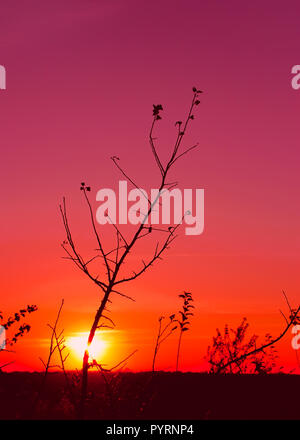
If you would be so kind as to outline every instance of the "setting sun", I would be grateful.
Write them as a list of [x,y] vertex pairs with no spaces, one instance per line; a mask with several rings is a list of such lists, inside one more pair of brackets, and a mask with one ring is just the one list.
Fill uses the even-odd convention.
[[[66,341],[66,345],[78,358],[82,359],[85,350],[87,346],[88,334],[87,332],[80,332],[73,336],[69,337]],[[99,360],[99,358],[105,351],[107,347],[107,343],[98,335],[96,335],[89,349],[89,354],[92,359]]]

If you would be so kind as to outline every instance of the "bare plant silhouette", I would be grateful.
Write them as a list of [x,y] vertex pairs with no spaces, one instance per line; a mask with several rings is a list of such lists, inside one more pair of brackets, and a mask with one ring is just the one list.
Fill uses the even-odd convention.
[[165,321],[166,317],[162,316],[158,319],[159,324],[158,329],[154,351],[152,365],[152,372],[156,371],[155,370],[155,365],[158,352],[163,342],[164,342],[179,328],[179,338],[177,348],[176,367],[176,371],[178,371],[180,353],[182,338],[183,333],[189,330],[190,322],[188,317],[193,316],[191,309],[194,309],[194,306],[190,303],[193,301],[192,294],[188,292],[184,292],[183,294],[177,295],[184,300],[183,301],[182,310],[179,310],[178,314],[173,314],[168,317],[167,322]]
[[[269,349],[256,352],[240,360],[236,360],[256,348],[258,336],[253,335],[246,340],[249,324],[244,317],[241,323],[236,329],[229,329],[226,324],[223,335],[217,328],[217,336],[213,337],[213,345],[208,347],[207,356],[208,363],[210,364],[210,373],[217,373],[221,372],[226,373],[237,374],[270,373],[276,365],[277,354],[274,345],[270,345]],[[266,333],[265,340],[266,344],[272,341],[272,336]]]
[[277,351],[274,345],[280,341],[291,327],[299,322],[300,305],[297,309],[291,307],[285,293],[283,293],[289,308],[289,314],[288,318],[282,311],[281,313],[284,317],[286,324],[285,328],[278,337],[274,338],[269,334],[266,334],[264,343],[257,347],[258,335],[253,335],[246,341],[246,335],[249,325],[245,317],[235,331],[233,328],[229,330],[226,324],[223,335],[217,328],[217,336],[213,337],[213,345],[208,347],[207,356],[207,360],[210,365],[210,372],[218,374],[221,373],[243,374],[248,373],[264,374],[271,373],[276,365]]
[[[48,323],[47,325],[51,330],[51,334],[49,347],[49,351],[47,361],[45,361],[41,358],[39,358],[42,363],[44,367],[44,372],[41,385],[38,393],[34,402],[32,412],[34,413],[36,409],[38,404],[42,400],[48,375],[51,369],[58,369],[62,371],[65,379],[66,387],[71,402],[75,407],[76,401],[73,388],[68,376],[67,369],[66,371],[65,363],[70,353],[66,353],[67,348],[65,344],[64,330],[58,330],[58,326],[62,310],[64,303],[64,299],[62,299],[54,324],[52,325]],[[59,363],[52,363],[53,357],[57,352]]]
[[[0,312],[0,320],[1,326],[0,331],[1,329],[0,337],[2,332],[1,328],[7,330],[8,330],[17,323],[18,323],[28,315],[38,310],[36,305],[29,305],[25,308],[21,309],[17,312],[15,312],[13,316],[9,316],[9,319],[5,320],[2,312]],[[0,352],[12,352],[14,351],[9,349],[5,347],[10,347],[17,343],[18,339],[22,337],[31,330],[31,326],[25,323],[18,328],[18,329],[11,338],[6,338],[0,346]],[[13,363],[13,361],[1,365],[0,370],[9,365]]]
[[[166,323],[165,321],[166,317],[162,316],[158,319],[159,324],[157,336],[156,341],[153,358],[152,365],[152,372],[156,371],[155,370],[155,366],[157,355],[162,343],[174,333],[178,326],[177,326],[175,318],[175,314],[171,314],[168,319]],[[165,322],[165,325],[162,324]]]
[[[115,231],[115,245],[108,250],[104,249],[103,241],[96,227],[93,210],[88,195],[92,189],[83,182],[80,189],[86,202],[90,218],[91,226],[97,245],[97,252],[93,257],[83,258],[73,238],[68,218],[65,197],[60,209],[67,238],[62,242],[62,247],[70,260],[102,291],[102,298],[96,312],[90,329],[87,346],[83,359],[81,393],[81,399],[78,412],[78,418],[84,418],[84,411],[88,381],[88,369],[92,366],[89,361],[89,348],[98,329],[107,325],[115,327],[111,318],[107,316],[107,308],[114,294],[132,300],[134,299],[119,290],[121,286],[136,279],[146,272],[156,261],[160,260],[162,255],[174,240],[180,223],[173,227],[169,227],[164,230],[146,224],[153,209],[165,189],[171,189],[178,184],[168,181],[169,172],[178,160],[197,147],[198,143],[181,151],[180,148],[187,131],[188,125],[194,118],[194,108],[200,104],[199,95],[203,92],[193,86],[193,95],[191,104],[184,122],[176,121],[177,132],[176,139],[167,163],[163,165],[158,152],[154,135],[154,130],[159,120],[161,120],[162,105],[153,105],[153,118],[149,134],[149,141],[152,153],[160,174],[159,190],[157,196],[153,202],[147,199],[148,210],[141,223],[130,238],[125,238],[117,225],[111,224]],[[133,252],[136,244],[145,237],[160,231],[166,235],[161,243],[157,242],[152,256],[146,261],[142,260],[141,266],[130,274],[123,277],[120,274],[129,254]],[[140,188],[130,176],[121,168],[119,156],[112,156],[112,161],[122,174],[136,189]],[[99,276],[90,269],[90,264],[98,258],[102,260],[106,272]]]
[[193,301],[192,294],[188,292],[184,292],[184,293],[179,295],[179,296],[183,301],[182,310],[178,311],[181,317],[178,321],[180,333],[179,336],[177,352],[176,365],[176,372],[177,370],[178,372],[180,352],[182,339],[182,334],[190,329],[190,324],[189,317],[194,315],[192,311],[190,310],[195,308],[194,307],[191,303]]

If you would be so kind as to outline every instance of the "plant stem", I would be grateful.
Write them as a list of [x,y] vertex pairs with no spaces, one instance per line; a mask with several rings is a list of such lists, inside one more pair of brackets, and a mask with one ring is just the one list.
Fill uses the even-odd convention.
[[179,358],[181,345],[182,335],[183,332],[182,331],[181,329],[178,343],[177,357],[176,364],[176,373],[178,370]]
[[82,374],[81,394],[79,406],[78,411],[78,418],[83,419],[85,415],[85,403],[87,392],[88,380],[89,358],[89,347],[93,341],[100,319],[101,318],[111,292],[111,287],[106,292],[99,308],[95,316],[93,324],[90,331],[87,345],[87,349],[85,351],[83,359]]

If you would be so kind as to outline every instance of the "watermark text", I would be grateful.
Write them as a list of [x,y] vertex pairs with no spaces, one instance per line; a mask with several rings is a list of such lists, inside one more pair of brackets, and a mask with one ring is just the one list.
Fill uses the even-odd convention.
[[300,89],[300,65],[294,65],[291,70],[291,73],[294,75],[291,81],[292,88],[295,90],[296,90]]
[[[113,224],[127,224],[129,223],[133,225],[144,224],[159,225],[157,224],[169,225],[174,224],[178,225],[184,223],[186,224],[185,231],[185,235],[201,235],[204,229],[204,189],[184,189],[183,191],[177,188],[160,190],[152,188],[149,195],[143,188],[137,188],[133,189],[128,192],[127,181],[119,181],[119,192],[118,197],[114,190],[108,188],[100,189],[96,195],[96,200],[101,203],[96,212],[96,219],[99,224],[104,225],[108,223]],[[152,210],[149,211],[150,205]]]
[[6,88],[6,70],[4,66],[2,65],[0,65],[0,90],[5,90]]

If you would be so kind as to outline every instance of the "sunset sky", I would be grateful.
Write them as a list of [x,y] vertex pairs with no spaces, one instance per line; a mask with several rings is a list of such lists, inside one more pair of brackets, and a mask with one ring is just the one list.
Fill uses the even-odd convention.
[[[126,286],[126,293],[134,297],[136,303],[116,296],[111,307],[111,315],[118,326],[102,336],[102,361],[109,366],[117,363],[133,351],[138,350],[127,366],[135,371],[150,369],[159,316],[171,314],[181,306],[178,296],[184,289],[193,292],[196,309],[190,332],[184,334],[181,369],[198,371],[206,368],[204,357],[216,327],[236,326],[245,315],[249,319],[251,333],[277,335],[286,325],[278,309],[287,310],[281,291],[286,292],[292,304],[299,304],[300,222],[299,126],[300,92],[291,88],[291,67],[300,62],[299,2],[267,1],[242,2],[238,0],[167,0],[144,2],[133,0],[73,0],[45,2],[33,0],[25,2],[3,2],[0,15],[0,62],[7,70],[7,90],[0,90],[1,194],[1,280],[1,310],[7,316],[27,304],[35,304],[40,308],[25,321],[32,325],[31,333],[16,345],[11,369],[39,370],[43,367],[38,357],[46,358],[50,324],[54,320],[62,298],[65,302],[60,323],[72,348],[68,368],[81,367],[74,339],[88,331],[100,299],[98,289],[64,257],[60,244],[65,237],[58,204],[66,197],[72,229],[83,253],[92,253],[95,243],[90,230],[88,213],[79,189],[81,180],[92,186],[91,199],[96,210],[95,193],[102,188],[115,188],[122,177],[109,158],[118,155],[123,166],[143,188],[157,188],[159,177],[148,143],[153,104],[162,104],[164,108],[156,133],[162,158],[166,159],[176,136],[175,121],[183,119],[190,103],[193,85],[204,91],[187,136],[186,147],[199,141],[199,148],[178,162],[172,173],[180,188],[205,188],[205,231],[200,236],[180,236],[160,261],[142,277]],[[157,361],[158,368],[174,369],[177,343],[174,338],[162,348]],[[291,347],[291,333],[279,344],[280,364],[297,369],[296,353]],[[152,246],[148,243],[136,253],[128,270],[152,253]],[[99,227],[100,233],[106,235],[108,226]]]

